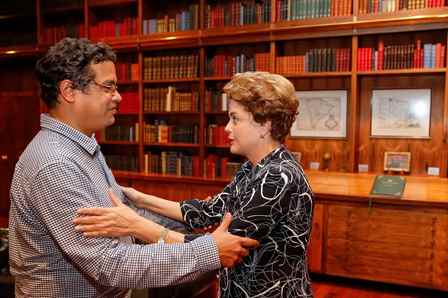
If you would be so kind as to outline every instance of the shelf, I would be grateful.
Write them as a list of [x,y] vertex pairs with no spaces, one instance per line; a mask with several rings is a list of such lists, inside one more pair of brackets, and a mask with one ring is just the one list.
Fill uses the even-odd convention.
[[131,112],[127,113],[120,112],[114,116],[138,116],[139,114],[140,113]]
[[120,178],[135,179],[139,179],[155,181],[167,182],[171,181],[186,182],[192,182],[202,184],[211,185],[215,184],[216,185],[224,185],[230,182],[230,178],[217,178],[213,179],[209,178],[192,176],[183,176],[171,175],[165,174],[165,175],[154,173],[135,172],[125,171],[118,171],[114,170],[113,172],[115,177]]
[[52,15],[74,13],[82,13],[83,15],[84,11],[83,12],[84,7],[82,6],[69,6],[65,7],[55,7],[47,9],[41,9],[42,15]]
[[214,145],[206,144],[205,146],[206,148],[221,149],[230,149],[230,145]]
[[181,83],[194,82],[198,82],[201,80],[198,78],[187,78],[183,79],[174,79],[156,80],[144,80],[143,83],[146,84],[158,84]]
[[232,77],[230,76],[228,77],[205,77],[204,80],[207,81],[230,81]]
[[357,72],[357,75],[363,76],[376,75],[396,75],[417,74],[442,74],[446,72],[446,68],[435,68],[433,69],[397,69],[389,70],[375,71]]
[[199,116],[200,114],[200,112],[187,112],[177,111],[174,111],[170,112],[144,112],[145,115],[152,115],[169,116]]
[[1,47],[0,48],[0,57],[5,57],[7,58],[29,56],[38,56],[42,54],[43,50],[35,45],[24,45],[22,46]]
[[124,85],[128,86],[129,85],[138,85],[139,81],[123,80],[119,80],[118,83],[119,86]]
[[121,50],[137,50],[138,46],[138,35],[125,35],[127,36],[111,37],[103,37],[94,39],[92,40],[98,41],[105,42],[116,50],[120,51]]
[[180,148],[199,148],[200,146],[199,144],[185,143],[146,143],[143,145],[154,147],[152,146],[159,147],[163,147]]
[[99,144],[102,145],[129,145],[134,146],[139,144],[138,142],[130,141],[118,141],[111,140],[107,141],[100,141]]
[[228,115],[228,111],[220,111],[216,112],[216,111],[214,112],[205,112],[205,115],[208,116],[226,116]]
[[137,4],[137,0],[88,0],[88,4],[89,8],[106,7],[114,7],[132,4]]
[[289,74],[281,74],[284,76],[288,78],[297,78],[316,77],[330,77],[351,76],[352,73],[350,72],[303,72],[305,73]]

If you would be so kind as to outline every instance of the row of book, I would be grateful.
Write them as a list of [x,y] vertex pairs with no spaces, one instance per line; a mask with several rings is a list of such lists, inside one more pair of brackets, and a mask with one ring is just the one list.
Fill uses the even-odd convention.
[[168,125],[165,121],[161,120],[155,120],[154,124],[144,123],[144,142],[147,144],[161,143],[162,144],[174,143],[178,143],[199,144],[199,126],[195,124],[191,126],[182,126]]
[[307,51],[305,55],[291,56],[282,56],[276,58],[276,72],[283,74],[293,74],[307,72],[335,72],[333,71],[341,72],[350,71],[351,50],[348,48],[320,48],[318,49],[312,49]]
[[144,80],[153,80],[174,79],[197,78],[198,74],[198,66],[199,66],[197,54],[190,54],[186,55],[159,56],[147,57],[144,58],[144,67],[143,74]]
[[[200,168],[200,160],[198,156],[190,155],[178,152],[168,151],[163,151],[159,153],[155,152],[147,152],[144,156],[144,172],[165,175],[201,177]],[[211,179],[221,178],[228,179],[233,177],[242,165],[240,162],[230,162],[227,157],[222,157],[214,154],[210,154],[204,159],[203,168],[203,177]]]
[[120,89],[120,94],[122,98],[122,101],[120,102],[119,109],[119,113],[122,114],[138,114],[139,112],[139,98],[138,93],[137,91],[127,90],[121,91]]
[[188,6],[188,10],[183,10],[177,13],[176,13],[174,17],[170,17],[169,15],[165,15],[160,18],[155,18],[147,19],[143,20],[143,33],[144,35],[156,33],[167,32],[171,32],[193,30],[199,30],[199,4],[193,4]]
[[73,37],[77,38],[78,37],[85,36],[85,31],[84,33],[85,28],[84,24],[67,23],[63,25],[58,25],[43,27],[41,35],[41,42],[45,44],[52,44],[57,42],[65,37]]
[[114,170],[128,171],[132,171],[134,172],[139,171],[138,159],[136,156],[128,155],[108,154],[104,154],[105,158],[109,167]]
[[120,141],[139,142],[139,123],[134,124],[118,124],[111,126],[107,127],[103,133],[99,137],[101,141]]
[[207,89],[205,93],[205,111],[208,112],[223,112],[227,111],[228,107],[228,105],[227,94],[223,93],[222,91],[218,90]]
[[446,46],[440,43],[434,44],[427,43],[422,46],[420,40],[417,40],[416,44],[396,45],[384,46],[382,41],[379,42],[378,49],[372,48],[358,48],[358,71],[372,71],[394,69],[427,68],[441,68],[445,66]]
[[144,97],[143,101],[144,107],[144,112],[199,112],[199,91],[189,91],[177,90],[177,88],[173,86],[169,86],[166,88],[144,88]]
[[306,19],[337,16],[350,16],[352,13],[352,0],[277,0],[276,10],[277,8],[277,15],[281,21],[301,20]]
[[359,10],[360,14],[375,14],[380,13],[395,12],[401,10],[408,10],[428,8],[436,8],[445,6],[445,0],[360,0],[359,5]]
[[240,168],[242,164],[238,162],[230,162],[227,157],[219,156],[215,154],[209,154],[204,161],[204,165],[203,172],[205,177],[210,179],[223,178],[232,178]]
[[212,28],[232,26],[240,26],[252,24],[256,24],[269,23],[271,15],[271,0],[260,1],[250,0],[248,1],[231,1],[227,3],[218,3],[214,5],[207,5],[205,12],[205,28]]
[[119,81],[138,81],[140,76],[139,75],[139,67],[138,63],[128,62],[124,60],[118,59],[117,63],[115,64],[117,75]]
[[205,139],[207,145],[222,146],[229,146],[229,140],[228,135],[225,131],[225,126],[223,125],[214,124],[210,124],[207,126]]
[[91,39],[95,39],[111,37],[120,37],[133,35],[137,35],[137,19],[134,17],[124,17],[126,18],[115,20],[103,20],[98,22],[91,25],[89,29],[89,36]]
[[166,175],[187,176],[200,177],[200,161],[198,156],[193,156],[178,152],[167,151],[163,151],[159,153],[150,152],[146,152],[144,156],[144,172],[147,173],[161,174]]
[[270,53],[242,53],[237,55],[225,54],[217,54],[211,58],[207,57],[206,60],[206,75],[211,77],[218,76],[231,76],[234,74],[249,71],[268,71],[270,67]]

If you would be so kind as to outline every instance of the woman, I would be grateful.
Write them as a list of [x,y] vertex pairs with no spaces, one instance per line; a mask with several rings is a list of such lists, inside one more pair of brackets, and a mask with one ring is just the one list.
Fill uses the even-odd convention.
[[[220,289],[221,297],[312,297],[310,281],[308,274],[306,251],[311,229],[313,204],[313,195],[302,169],[291,153],[282,145],[297,114],[298,102],[293,84],[282,76],[263,72],[248,72],[235,75],[223,89],[229,99],[228,113],[230,118],[226,128],[230,141],[230,149],[232,153],[244,156],[248,159],[239,170],[230,184],[209,200],[189,200],[179,203],[144,194],[131,188],[123,188],[125,193],[138,207],[148,209],[176,220],[182,221],[191,229],[209,227],[221,221],[225,213],[232,213],[233,221],[228,229],[231,233],[256,239],[260,242],[260,246],[252,251],[235,268],[222,268],[220,274]],[[112,237],[115,233],[86,224],[77,227],[89,236],[107,235]],[[139,224],[139,228],[132,228],[131,221],[123,221],[121,225],[122,231],[118,232],[142,236],[145,232],[141,230],[144,225]],[[87,215],[91,214],[88,210],[82,209],[79,214]],[[186,242],[193,239],[195,235],[185,235]],[[116,211],[103,209],[102,214],[112,213]],[[88,216],[85,222],[96,223]],[[115,228],[121,226],[117,219]]]

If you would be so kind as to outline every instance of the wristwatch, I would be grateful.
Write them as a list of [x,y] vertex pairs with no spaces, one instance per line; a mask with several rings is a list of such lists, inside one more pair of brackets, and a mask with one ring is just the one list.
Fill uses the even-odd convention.
[[159,239],[157,243],[160,244],[161,244],[165,243],[165,239],[169,231],[165,226],[161,232]]

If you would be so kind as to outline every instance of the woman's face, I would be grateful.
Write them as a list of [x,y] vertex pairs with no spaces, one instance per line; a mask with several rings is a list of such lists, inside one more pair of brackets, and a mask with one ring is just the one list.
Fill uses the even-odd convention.
[[266,135],[266,128],[262,125],[254,121],[252,114],[245,109],[244,106],[236,101],[229,99],[229,109],[228,107],[229,120],[225,128],[225,130],[228,134],[230,142],[230,151],[234,154],[242,155],[250,159],[251,155],[255,153],[261,144],[262,136]]

